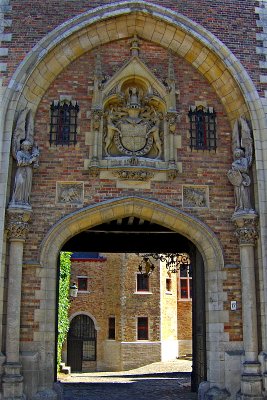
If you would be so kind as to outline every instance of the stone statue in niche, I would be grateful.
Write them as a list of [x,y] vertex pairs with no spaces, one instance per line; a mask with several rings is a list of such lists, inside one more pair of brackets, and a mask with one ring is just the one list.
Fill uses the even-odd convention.
[[227,175],[230,182],[234,185],[235,199],[235,213],[254,213],[251,203],[250,191],[251,181],[249,174],[253,159],[253,143],[250,128],[247,121],[242,117],[235,122],[233,132],[232,143],[232,147],[234,159],[231,169],[228,171]]
[[37,146],[33,141],[34,125],[32,112],[26,109],[24,109],[20,114],[18,118],[13,136],[12,145],[12,154],[17,163],[17,167],[14,184],[12,198],[8,208],[31,208],[30,202],[30,198],[32,183],[33,168],[38,168],[39,150]]
[[111,105],[105,114],[104,152],[106,156],[117,156],[122,155],[134,157],[143,156],[159,159],[162,154],[163,140],[162,142],[163,131],[162,124],[163,118],[162,113],[151,104],[145,103],[143,91],[140,87],[130,86],[122,95],[123,102]]

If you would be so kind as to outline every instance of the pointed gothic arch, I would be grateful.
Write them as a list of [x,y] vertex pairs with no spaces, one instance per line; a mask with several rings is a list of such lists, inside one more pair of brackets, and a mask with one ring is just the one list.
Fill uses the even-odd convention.
[[[37,336],[44,339],[40,343],[40,353],[41,359],[40,368],[48,380],[47,385],[53,381],[53,371],[49,368],[48,355],[50,356],[50,363],[53,359],[54,337],[55,328],[54,324],[56,313],[56,291],[57,269],[57,257],[62,247],[70,238],[87,229],[117,219],[133,216],[163,226],[184,236],[194,244],[202,256],[204,263],[206,291],[205,295],[206,309],[206,339],[209,350],[207,360],[207,373],[209,382],[218,384],[217,371],[212,370],[212,357],[216,357],[218,350],[217,342],[213,342],[213,333],[217,332],[217,340],[221,341],[226,311],[223,311],[223,302],[218,294],[223,292],[221,276],[224,266],[224,256],[219,240],[209,227],[199,220],[175,208],[154,200],[137,197],[126,197],[105,201],[95,205],[86,207],[67,216],[58,221],[48,232],[41,245],[39,261],[43,272],[41,285],[44,289],[44,295],[40,306],[44,313],[43,323]],[[54,308],[50,305],[54,298]],[[49,337],[49,342],[44,338]],[[50,302],[46,303],[49,297]],[[38,343],[38,338],[34,338]]]

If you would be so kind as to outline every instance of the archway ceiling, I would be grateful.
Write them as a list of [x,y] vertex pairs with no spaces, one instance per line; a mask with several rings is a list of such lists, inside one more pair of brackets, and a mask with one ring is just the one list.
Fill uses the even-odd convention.
[[[112,41],[128,38],[136,34],[141,38],[152,42],[172,51],[186,60],[202,74],[214,89],[224,105],[231,123],[241,115],[247,114],[247,107],[240,89],[230,72],[227,65],[233,65],[238,62],[234,57],[230,58],[230,53],[224,45],[218,41],[212,43],[207,31],[203,29],[202,36],[198,25],[198,31],[194,32],[192,26],[187,26],[183,23],[175,24],[159,13],[152,14],[148,9],[143,11],[139,5],[140,11],[131,11],[128,7],[125,11],[122,7],[119,12],[125,14],[116,16],[107,12],[102,15],[99,9],[99,19],[95,18],[81,24],[74,25],[62,34],[43,49],[38,61],[25,85],[23,92],[24,99],[36,108],[45,92],[53,81],[65,67],[86,52]],[[215,50],[215,43],[217,47],[217,54]],[[188,20],[183,17],[189,24]]]
[[67,241],[63,246],[62,251],[82,252],[91,252],[95,251],[100,252],[189,252],[193,244],[185,237],[169,229],[154,223],[135,217],[127,217],[101,224],[78,234]]

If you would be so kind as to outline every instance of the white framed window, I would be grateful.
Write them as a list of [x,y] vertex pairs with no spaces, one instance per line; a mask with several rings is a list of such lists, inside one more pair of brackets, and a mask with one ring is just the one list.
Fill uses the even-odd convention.
[[146,274],[137,273],[136,276],[136,292],[149,292],[150,287],[149,286],[149,276]]
[[178,281],[179,295],[179,300],[192,300],[192,273],[191,268],[182,268],[184,269],[180,269],[179,274],[179,279],[178,277],[179,283]]
[[88,277],[86,276],[77,276],[77,280],[78,292],[88,292]]

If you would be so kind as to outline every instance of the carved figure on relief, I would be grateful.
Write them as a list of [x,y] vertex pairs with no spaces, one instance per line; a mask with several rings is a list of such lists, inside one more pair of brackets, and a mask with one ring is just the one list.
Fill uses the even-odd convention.
[[109,155],[109,149],[112,143],[115,133],[115,132],[119,132],[117,133],[121,134],[120,130],[115,126],[113,119],[114,118],[113,113],[113,109],[112,107],[110,111],[107,115],[107,124],[106,135],[104,140],[105,144],[105,151],[106,155]]
[[158,152],[157,158],[160,158],[162,153],[162,144],[160,136],[160,118],[158,114],[154,111],[155,114],[152,120],[152,121],[154,124],[151,128],[147,133],[147,138],[150,134],[153,138]]
[[245,119],[241,117],[235,123],[233,131],[232,146],[234,160],[230,169],[227,174],[229,181],[234,185],[235,201],[235,213],[241,213],[254,212],[251,204],[250,191],[251,180],[249,174],[253,159],[253,145],[250,127]]
[[9,207],[24,208],[31,208],[30,202],[30,198],[32,183],[32,178],[33,168],[38,168],[39,152],[38,146],[33,141],[33,134],[34,126],[32,113],[26,109],[20,112],[20,114],[18,118],[12,141],[12,154],[17,162],[17,167],[16,171],[12,197]]

